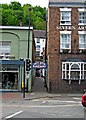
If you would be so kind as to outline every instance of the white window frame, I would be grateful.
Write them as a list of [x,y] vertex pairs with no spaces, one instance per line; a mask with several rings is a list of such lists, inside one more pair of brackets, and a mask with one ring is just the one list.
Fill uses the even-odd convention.
[[[82,9],[78,9],[79,12],[79,25],[86,25],[86,18],[85,18],[86,16],[85,15],[84,16],[82,15],[82,17],[80,17],[80,13],[85,13],[86,14],[86,10],[83,8]],[[80,19],[81,21],[84,21],[84,22],[80,23]],[[84,17],[84,20],[83,17]],[[85,22],[85,23],[84,22]]]
[[[60,25],[71,25],[71,8],[60,8]],[[62,15],[64,13],[65,17],[64,17],[64,21],[62,17],[64,16]],[[67,13],[69,13],[69,15],[67,16]],[[68,18],[67,18],[68,17]]]
[[10,55],[11,53],[11,42],[9,41],[0,41],[0,55]]
[[[86,40],[86,31],[78,31],[79,35],[79,48],[80,50],[84,49],[82,50],[86,49],[86,41],[85,43]],[[84,40],[85,38],[85,41],[82,42],[81,40],[80,42],[81,38],[80,40],[80,35],[84,36],[83,35],[85,36]],[[83,47],[80,47],[81,44]]]
[[37,38],[37,42],[35,43],[40,43],[40,38]]
[[[60,51],[64,50],[64,49],[72,51],[71,50],[71,31],[60,31]],[[63,35],[70,35],[70,38],[67,37],[67,41],[68,39],[70,40],[66,42],[68,43],[64,42],[63,44],[62,36]],[[67,48],[64,46],[69,45],[69,48]],[[63,45],[64,47],[61,46]],[[65,40],[65,39],[64,38],[64,40]],[[65,43],[65,44],[64,45],[64,43]]]
[[40,56],[40,51],[36,51],[36,56]]
[[[69,80],[86,80],[86,62],[62,62],[62,79]],[[78,70],[76,67],[76,69],[72,69],[72,67],[74,64],[78,66]],[[77,72],[79,76],[75,75],[77,76],[72,76],[71,78],[72,73],[73,73],[77,74]],[[67,66],[68,66],[68,67],[67,68]],[[78,77],[78,78],[77,79],[77,77]]]
[[36,51],[40,51],[40,44],[36,44]]

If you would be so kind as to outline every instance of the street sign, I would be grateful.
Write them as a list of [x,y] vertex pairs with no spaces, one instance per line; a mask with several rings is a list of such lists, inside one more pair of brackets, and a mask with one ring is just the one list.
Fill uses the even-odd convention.
[[26,79],[29,79],[29,74],[30,73],[26,72]]
[[34,63],[33,64],[33,68],[38,68],[43,69],[47,68],[47,64],[43,62],[39,61]]

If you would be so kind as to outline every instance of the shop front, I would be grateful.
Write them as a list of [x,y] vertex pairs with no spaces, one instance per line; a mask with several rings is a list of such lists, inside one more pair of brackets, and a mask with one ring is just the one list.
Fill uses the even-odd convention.
[[2,83],[2,89],[14,89],[20,91],[21,89],[21,85],[23,77],[22,71],[23,73],[22,69],[23,71],[23,61],[19,60],[1,60],[0,63],[1,63],[1,67],[0,72],[1,72],[2,80],[1,79],[0,83]]

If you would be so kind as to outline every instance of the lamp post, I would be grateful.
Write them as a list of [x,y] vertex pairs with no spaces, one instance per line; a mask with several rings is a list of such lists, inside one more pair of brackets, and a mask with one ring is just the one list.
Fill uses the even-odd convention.
[[[47,24],[48,20],[47,22],[48,17],[47,19],[47,14],[45,15],[46,23],[46,37],[45,50],[45,64],[47,64]],[[48,85],[47,78],[47,67],[45,70],[45,81],[46,87],[46,91],[48,91],[48,88],[47,83]]]
[[27,51],[28,49],[27,54],[27,58],[29,58],[29,48],[30,36],[30,12],[32,9],[33,8],[29,8],[29,23],[28,36],[28,47]]
[[[30,42],[30,13],[32,9],[30,6],[29,11],[29,22],[28,27],[29,25],[28,34],[28,45],[27,54],[27,58],[29,58],[29,48],[30,44],[29,46]],[[30,78],[25,79],[27,80],[26,84],[27,92],[28,90],[28,79]]]
[[46,44],[45,49],[45,63],[47,63],[47,22],[48,22],[47,18],[48,20],[47,15],[48,17],[47,13],[45,17],[46,17],[46,41],[45,46]]

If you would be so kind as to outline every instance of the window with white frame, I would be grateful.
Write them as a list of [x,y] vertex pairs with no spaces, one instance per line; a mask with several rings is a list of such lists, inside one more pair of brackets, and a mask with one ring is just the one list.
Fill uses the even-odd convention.
[[40,45],[36,45],[36,50],[40,50]]
[[36,51],[36,56],[40,56],[40,51]]
[[79,25],[86,25],[86,12],[85,8],[80,8],[78,9],[79,13]]
[[86,62],[62,62],[62,79],[69,80],[86,80]]
[[70,50],[71,48],[71,31],[66,31],[68,32],[63,31],[63,33],[61,30],[60,35],[60,50],[64,50],[65,49]]
[[86,35],[84,34],[81,35],[80,33],[79,38],[79,49],[86,49]]
[[11,49],[11,42],[4,42],[6,41],[2,42],[4,41],[0,42],[0,55],[4,54],[5,55],[10,55]]
[[79,12],[79,24],[86,24],[86,11],[81,12],[83,11]]
[[40,40],[41,39],[37,38],[37,43],[40,43]]
[[71,23],[71,9],[67,8],[60,8],[60,24],[65,25],[70,25]]
[[84,31],[80,32],[82,31],[79,31],[79,49],[86,49],[86,35]]

